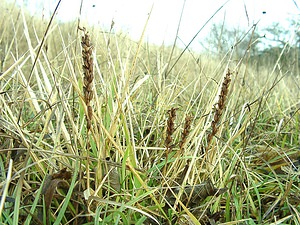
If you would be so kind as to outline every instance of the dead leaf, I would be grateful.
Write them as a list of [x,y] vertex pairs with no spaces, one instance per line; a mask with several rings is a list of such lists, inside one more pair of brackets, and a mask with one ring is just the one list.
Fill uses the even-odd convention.
[[71,179],[72,175],[73,174],[69,171],[67,171],[67,168],[63,168],[63,169],[59,171],[59,172],[52,175],[52,179],[62,179],[67,180]]
[[118,172],[116,167],[112,168],[109,171],[108,179],[108,183],[109,187],[113,188],[115,191],[120,192],[121,190],[120,180],[120,176]]
[[72,175],[71,172],[67,171],[65,167],[64,169],[63,169],[57,173],[50,175],[47,176],[44,183],[42,190],[42,194],[44,197],[45,204],[46,210],[46,219],[48,225],[49,223],[49,212],[51,204],[56,188],[63,188],[67,189],[69,186],[68,182],[66,180],[70,179]]
[[[6,196],[5,197],[5,202],[9,202],[14,203],[15,202],[15,198],[10,197]],[[3,196],[0,195],[0,201],[1,201]]]
[[121,190],[120,177],[119,173],[117,169],[117,167],[110,163],[109,159],[109,157],[104,165],[104,175],[107,174],[108,174],[108,179],[107,183],[108,187],[109,187],[118,192],[122,191]]
[[[186,185],[184,188],[184,192],[180,199],[183,204],[188,205],[191,203],[192,206],[199,206],[199,203],[206,199],[209,196],[218,196],[226,192],[228,188],[223,188],[219,189],[215,187],[214,186],[210,179],[209,179],[197,185]],[[174,204],[176,200],[176,198],[172,193],[171,191],[167,191],[167,199],[169,203]],[[176,186],[178,187],[172,187],[173,192],[176,194],[178,194],[181,188],[181,186]]]

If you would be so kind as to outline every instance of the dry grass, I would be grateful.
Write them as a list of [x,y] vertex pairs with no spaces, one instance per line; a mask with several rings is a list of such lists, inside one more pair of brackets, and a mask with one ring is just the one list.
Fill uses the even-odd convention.
[[[299,167],[299,74],[291,76],[277,64],[271,68],[253,67],[250,61],[234,61],[231,52],[220,61],[215,61],[213,56],[199,56],[195,53],[186,52],[181,56],[181,49],[151,46],[142,42],[135,43],[121,33],[104,33],[88,27],[84,30],[77,30],[77,24],[43,23],[8,5],[8,11],[0,15],[0,50],[1,63],[0,90],[0,172],[1,180],[0,223],[7,224],[259,224],[300,224]],[[175,67],[165,76],[167,67],[176,61]]]

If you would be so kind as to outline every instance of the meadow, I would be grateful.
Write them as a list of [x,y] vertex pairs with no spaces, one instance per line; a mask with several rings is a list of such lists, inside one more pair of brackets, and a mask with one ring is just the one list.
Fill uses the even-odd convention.
[[250,224],[300,224],[300,179],[299,175],[300,153],[300,131],[299,66],[290,60],[283,65],[281,60],[290,49],[288,45],[281,49],[275,62],[270,63],[267,56],[262,60],[251,57],[251,49],[244,49],[244,55],[237,57],[236,48],[230,48],[225,55],[213,55],[205,52],[199,53],[170,46],[156,46],[143,42],[143,32],[140,41],[133,41],[126,34],[112,30],[105,31],[80,22],[60,23],[53,19],[38,19],[12,4],[2,4],[0,18],[0,177],[0,224],[181,224]]

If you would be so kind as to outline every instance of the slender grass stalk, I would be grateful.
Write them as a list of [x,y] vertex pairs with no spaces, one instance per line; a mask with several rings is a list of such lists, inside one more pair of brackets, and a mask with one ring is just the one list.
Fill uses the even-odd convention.
[[1,218],[3,209],[6,199],[9,186],[12,173],[13,161],[14,160],[10,159],[8,167],[8,170],[6,178],[6,183],[1,196],[0,205],[0,220]]

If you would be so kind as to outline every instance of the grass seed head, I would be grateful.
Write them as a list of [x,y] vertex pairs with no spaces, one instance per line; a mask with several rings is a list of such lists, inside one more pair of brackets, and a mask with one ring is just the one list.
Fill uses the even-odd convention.
[[224,110],[227,97],[229,88],[229,86],[231,79],[232,72],[228,69],[223,81],[221,89],[221,93],[220,93],[218,102],[215,106],[214,118],[211,124],[212,131],[208,134],[207,139],[207,145],[206,149],[207,151],[209,147],[213,137],[215,136],[218,131],[218,125],[223,113],[223,109]]
[[93,81],[94,77],[93,66],[93,57],[92,55],[93,47],[91,43],[89,34],[86,30],[85,28],[80,29],[85,33],[83,34],[81,44],[82,48],[82,52],[83,64],[82,69],[83,67],[84,81],[83,91],[84,93],[84,101],[87,107],[87,112],[86,116],[87,122],[87,129],[90,130],[91,126],[91,122],[93,114],[93,111],[91,106],[91,102],[94,96],[93,95]]
[[172,136],[175,130],[174,126],[174,122],[176,118],[176,112],[177,108],[171,108],[168,112],[169,117],[168,118],[167,123],[167,127],[165,143],[166,148],[169,149],[171,148],[172,138]]
[[180,151],[181,150],[182,150],[185,143],[190,132],[191,126],[191,121],[192,117],[190,116],[186,116],[185,121],[184,127],[183,131],[181,135],[181,140],[179,144]]

